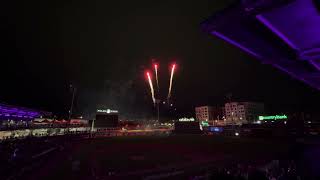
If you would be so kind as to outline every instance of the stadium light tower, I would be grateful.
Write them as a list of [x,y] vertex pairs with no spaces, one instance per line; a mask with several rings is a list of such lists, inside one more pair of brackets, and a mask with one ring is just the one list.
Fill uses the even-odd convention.
[[71,120],[72,116],[73,107],[75,94],[76,89],[71,83],[70,88],[71,91],[72,89],[72,95],[70,107],[69,112],[69,118],[67,119]]

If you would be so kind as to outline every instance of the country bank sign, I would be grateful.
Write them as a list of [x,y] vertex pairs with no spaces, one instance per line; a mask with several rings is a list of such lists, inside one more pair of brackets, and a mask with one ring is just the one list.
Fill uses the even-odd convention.
[[287,115],[274,115],[272,116],[258,116],[258,119],[261,120],[279,120],[288,119]]

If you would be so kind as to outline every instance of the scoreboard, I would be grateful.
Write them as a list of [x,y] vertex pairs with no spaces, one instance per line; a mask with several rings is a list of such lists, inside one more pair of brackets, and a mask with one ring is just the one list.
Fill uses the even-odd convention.
[[96,113],[96,116],[95,120],[94,125],[96,128],[103,128],[114,127],[118,127],[119,123],[118,112],[117,110],[105,109],[98,109]]

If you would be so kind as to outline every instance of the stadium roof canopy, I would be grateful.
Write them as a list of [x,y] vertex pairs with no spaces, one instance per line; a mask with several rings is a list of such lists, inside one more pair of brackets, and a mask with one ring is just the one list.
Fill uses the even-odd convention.
[[18,118],[22,118],[31,119],[36,118],[42,116],[51,116],[52,114],[53,113],[42,111],[40,111],[23,107],[9,105],[4,103],[0,103],[0,119],[4,118],[2,117]]
[[201,25],[203,30],[212,35],[216,36],[250,54],[266,64],[270,64],[275,67],[306,83],[319,90],[320,90],[320,0],[240,0],[226,9],[211,16]]

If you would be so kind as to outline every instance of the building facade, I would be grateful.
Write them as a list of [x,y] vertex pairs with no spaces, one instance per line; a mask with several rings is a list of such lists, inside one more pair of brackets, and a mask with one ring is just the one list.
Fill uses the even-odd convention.
[[219,107],[209,106],[200,106],[195,108],[196,118],[199,122],[206,121],[208,121],[209,124],[212,125],[216,124],[222,120],[223,120],[224,114],[224,106],[223,108]]
[[231,102],[225,104],[225,120],[227,125],[239,125],[251,123],[258,120],[258,116],[264,113],[264,105],[263,103],[249,102]]

